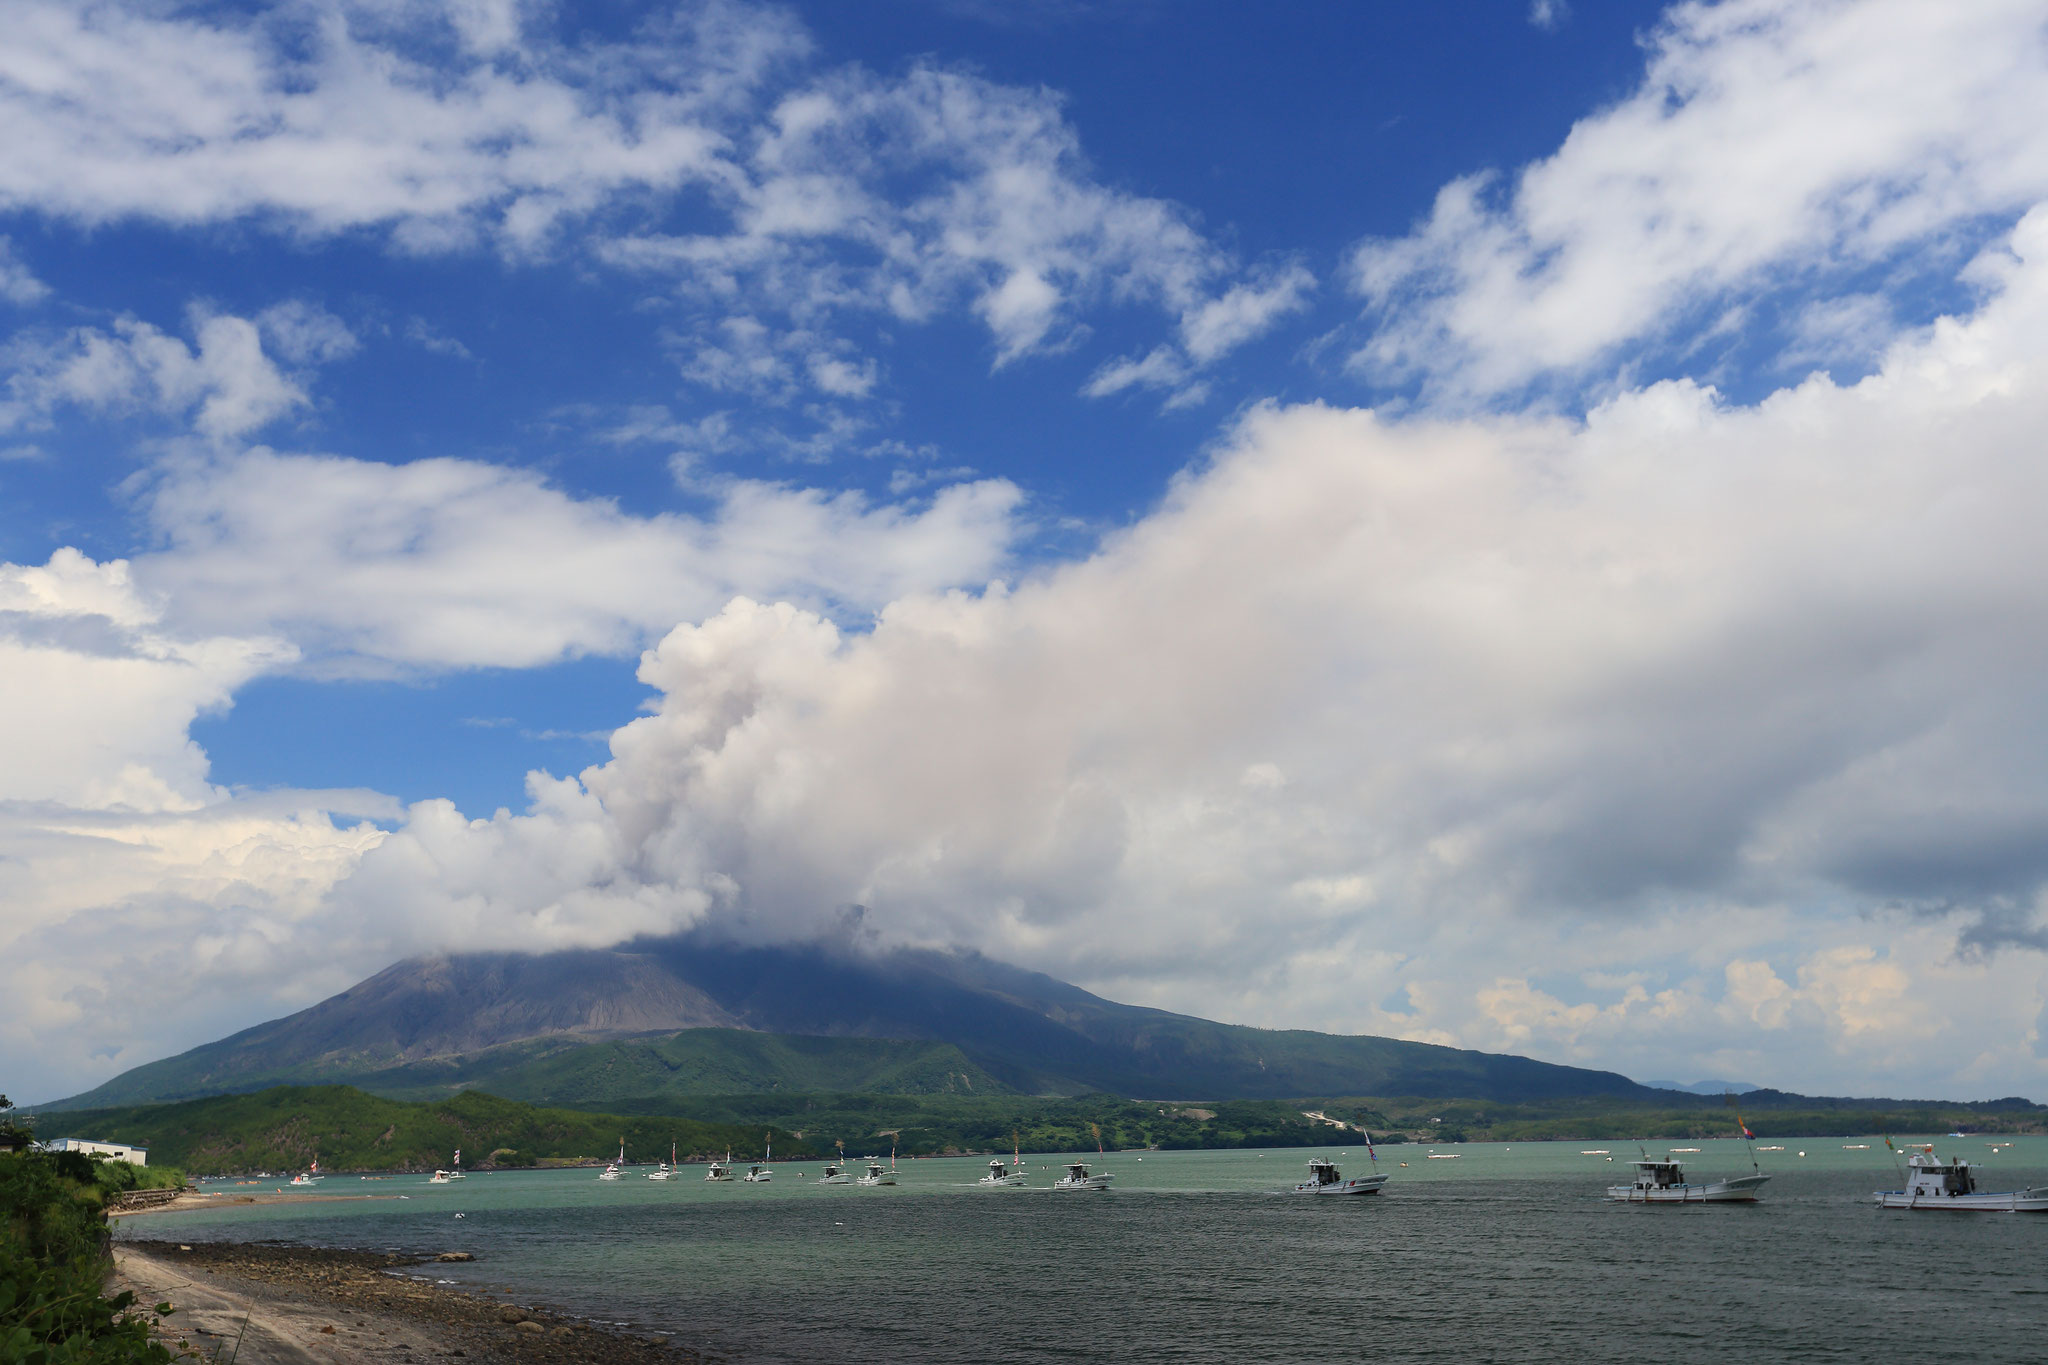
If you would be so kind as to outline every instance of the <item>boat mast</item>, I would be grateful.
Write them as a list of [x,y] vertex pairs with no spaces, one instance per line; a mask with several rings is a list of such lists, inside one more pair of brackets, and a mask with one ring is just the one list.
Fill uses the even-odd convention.
[[1747,1145],[1754,1173],[1761,1174],[1757,1160],[1753,1140],[1753,1136],[1741,1119],[1738,1102],[1733,1092],[1724,1092],[1725,1101],[1735,1112],[1735,1117],[1738,1128]]

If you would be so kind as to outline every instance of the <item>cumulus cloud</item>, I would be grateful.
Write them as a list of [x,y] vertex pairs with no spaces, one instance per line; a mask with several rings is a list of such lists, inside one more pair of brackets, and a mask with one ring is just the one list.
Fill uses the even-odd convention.
[[212,631],[236,622],[283,634],[331,666],[381,669],[535,665],[578,654],[630,652],[680,619],[704,616],[738,590],[787,597],[823,610],[861,614],[899,596],[954,584],[983,582],[1005,562],[1018,527],[1021,491],[1004,479],[949,485],[919,505],[871,504],[861,496],[747,480],[724,483],[711,514],[637,516],[604,499],[574,499],[532,472],[457,459],[426,459],[403,465],[258,449],[169,460],[155,471],[143,504],[165,547],[140,558],[136,570],[191,630]]
[[0,1041],[20,1083],[53,1095],[84,1067],[128,1066],[158,1054],[164,1022],[187,1028],[223,1022],[229,989],[262,1001],[281,982],[320,976],[318,937],[289,946],[297,927],[324,922],[326,892],[383,833],[373,825],[336,826],[327,810],[395,816],[393,803],[359,792],[235,798],[208,782],[206,757],[188,737],[194,717],[228,706],[237,686],[295,657],[287,641],[264,636],[193,636],[174,630],[122,561],[98,563],[65,549],[42,565],[0,564],[0,836]]
[[203,435],[219,440],[243,436],[308,403],[306,393],[265,355],[262,332],[269,329],[288,353],[314,359],[331,358],[340,343],[331,328],[340,324],[330,316],[287,307],[264,316],[262,328],[250,320],[195,311],[191,344],[132,316],[118,319],[109,330],[84,326],[56,336],[22,335],[0,352],[0,364],[7,372],[5,401],[0,401],[0,429],[46,427],[59,409],[70,407],[101,413],[151,412],[188,422]]
[[[1783,5],[1770,0],[1675,5],[1649,36],[1649,68],[1634,94],[1579,123],[1556,153],[1505,180],[1487,171],[1450,183],[1409,237],[1365,241],[1351,259],[1351,283],[1373,308],[1377,329],[1353,362],[1378,379],[1420,378],[1440,396],[1492,395],[1549,375],[1579,376],[1626,342],[1658,341],[1706,326],[1745,292],[1786,291],[1793,301],[1859,291],[1858,272],[1917,253],[1909,268],[1940,270],[1943,247],[1982,240],[1986,222],[2009,221],[2048,190],[2048,29],[2034,0],[1999,0],[1961,8],[1892,0]],[[1767,324],[1749,314],[1745,333]]]
[[[417,912],[524,926],[719,924],[742,936],[803,938],[851,903],[899,941],[964,941],[1157,1003],[1258,1020],[1404,1032],[1603,1064],[1690,1053],[1704,1032],[1746,1073],[1794,1084],[1813,1075],[1815,1046],[1838,1082],[1880,1088],[2023,1090],[2048,1074],[2028,1039],[2046,977],[2039,957],[1973,959],[1956,941],[1996,905],[2039,906],[2048,883],[2048,762],[2036,718],[2048,553],[2035,529],[2048,502],[2035,440],[2048,407],[2048,209],[2016,232],[1994,303],[1892,350],[1878,374],[1849,387],[1820,376],[1744,408],[1682,381],[1625,393],[1584,419],[1403,420],[1317,406],[1261,409],[1157,511],[1087,559],[988,593],[905,596],[860,635],[795,606],[742,600],[670,634],[641,664],[660,706],[613,736],[611,761],[537,790],[534,812],[464,824],[442,811],[382,843],[336,896],[376,902],[403,886]],[[547,843],[577,872],[559,882],[504,870],[549,865]],[[1920,1055],[1970,1056],[1965,1081]],[[427,866],[471,869],[440,885],[418,875]]]

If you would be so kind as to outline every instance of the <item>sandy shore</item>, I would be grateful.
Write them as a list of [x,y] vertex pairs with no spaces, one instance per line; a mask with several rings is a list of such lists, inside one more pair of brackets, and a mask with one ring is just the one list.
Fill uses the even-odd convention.
[[115,1244],[115,1271],[110,1293],[132,1288],[144,1304],[169,1301],[176,1307],[162,1339],[206,1359],[234,1359],[238,1365],[362,1365],[455,1356],[489,1362],[577,1362],[592,1365],[678,1365],[719,1359],[667,1339],[602,1330],[548,1312],[499,1304],[431,1282],[432,1264],[394,1255],[285,1246],[126,1241]]
[[286,1204],[343,1200],[398,1199],[398,1194],[357,1194],[339,1195],[295,1192],[279,1188],[184,1191],[175,1200],[140,1208],[122,1208],[115,1210],[115,1216],[124,1219],[147,1216],[153,1214],[204,1208],[218,1208],[241,1204]]

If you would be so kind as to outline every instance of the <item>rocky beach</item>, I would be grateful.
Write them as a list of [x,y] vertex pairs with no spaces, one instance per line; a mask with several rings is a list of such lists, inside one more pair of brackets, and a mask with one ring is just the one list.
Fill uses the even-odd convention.
[[[601,1326],[536,1307],[499,1303],[433,1281],[434,1258],[284,1245],[127,1240],[116,1243],[114,1277],[108,1292],[133,1289],[140,1305],[170,1302],[178,1310],[166,1320],[163,1341],[200,1359],[234,1360],[239,1365],[346,1365],[455,1358],[491,1362],[573,1362],[577,1365],[686,1365],[723,1359],[667,1337]],[[448,1259],[470,1259],[460,1251],[445,1253]]]

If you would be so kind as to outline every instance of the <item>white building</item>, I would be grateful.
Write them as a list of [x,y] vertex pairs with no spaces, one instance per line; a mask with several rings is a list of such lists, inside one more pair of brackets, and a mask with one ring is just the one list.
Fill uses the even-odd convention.
[[57,1138],[42,1144],[48,1151],[75,1151],[125,1161],[138,1166],[146,1165],[147,1147],[76,1138]]

